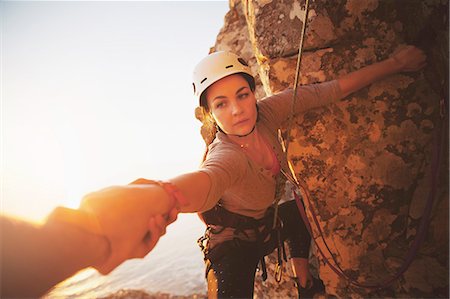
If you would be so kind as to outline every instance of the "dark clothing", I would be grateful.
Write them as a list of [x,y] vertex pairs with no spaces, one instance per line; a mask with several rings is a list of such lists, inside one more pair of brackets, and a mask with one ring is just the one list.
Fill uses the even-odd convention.
[[[270,239],[264,237],[264,243],[239,240],[226,241],[218,245],[212,250],[215,254],[205,256],[206,264],[206,273],[208,285],[208,296],[216,295],[220,298],[252,298],[253,294],[255,273],[258,263],[262,256],[269,254],[277,247],[278,243],[277,231],[273,229],[270,235]],[[283,203],[279,207],[278,215],[282,224],[280,230],[281,243],[285,240],[290,252],[291,257],[308,258],[311,239],[294,200]]]

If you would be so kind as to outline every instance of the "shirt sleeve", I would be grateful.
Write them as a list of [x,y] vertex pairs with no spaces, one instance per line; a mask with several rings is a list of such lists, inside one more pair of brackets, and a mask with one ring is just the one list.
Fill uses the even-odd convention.
[[[342,99],[342,92],[337,80],[333,80],[326,82],[301,86],[297,90],[297,97],[294,109],[294,114],[298,114],[307,110],[330,104],[339,100]],[[259,103],[259,107],[264,111],[267,116],[270,123],[278,127],[285,121],[288,119],[291,113],[293,96],[293,89],[287,89],[287,90],[263,99]]]
[[205,204],[200,208],[200,212],[208,210],[215,206],[227,189],[234,185],[237,182],[244,176],[246,170],[246,166],[248,162],[245,156],[245,154],[229,146],[220,143],[218,144],[213,144],[209,150],[205,161],[201,165],[199,171],[206,173],[209,177],[211,185]]

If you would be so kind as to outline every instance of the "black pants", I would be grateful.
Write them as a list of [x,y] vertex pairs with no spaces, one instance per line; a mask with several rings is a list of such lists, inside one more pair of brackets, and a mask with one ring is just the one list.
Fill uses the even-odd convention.
[[[208,297],[229,298],[253,298],[255,272],[259,261],[261,257],[258,253],[258,246],[256,242],[246,242],[238,246],[230,246],[225,255],[214,261],[206,260],[207,268]],[[279,213],[283,226],[281,232],[281,239],[287,243],[292,257],[308,258],[311,238],[301,217],[295,202],[296,201],[292,200],[279,205]],[[273,240],[273,247],[271,250],[275,249],[277,242]]]

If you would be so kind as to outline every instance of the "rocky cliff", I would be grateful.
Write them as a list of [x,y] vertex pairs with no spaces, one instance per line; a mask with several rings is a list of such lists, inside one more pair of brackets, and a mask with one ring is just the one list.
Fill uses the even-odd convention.
[[[325,284],[327,294],[339,297],[448,297],[449,262],[448,257],[448,201],[448,120],[441,117],[441,98],[448,98],[448,1],[430,0],[311,0],[307,21],[305,17],[304,0],[230,0],[230,9],[213,50],[230,50],[240,55],[250,63],[258,81],[257,96],[262,97],[293,85],[302,22],[307,22],[300,84],[309,84],[334,79],[351,71],[385,58],[402,44],[414,44],[424,49],[428,57],[428,65],[422,72],[397,74],[374,84],[346,98],[338,104],[309,111],[296,117],[291,131],[289,156],[295,166],[295,172],[306,184],[311,196],[311,205],[307,203],[307,213],[312,224],[311,209],[317,213],[318,222],[333,255],[346,275],[362,284],[376,283],[394,275],[402,265],[417,233],[430,194],[434,194],[430,220],[425,239],[407,271],[390,285],[379,289],[369,289],[355,286],[333,272],[320,256],[317,260],[318,274]],[[257,297],[279,298],[296,297],[296,292],[289,277],[290,269],[286,268],[281,284],[274,282],[272,274],[266,283],[258,279],[255,292]],[[431,166],[437,133],[443,130],[444,134],[437,187],[433,189],[432,178],[435,172]],[[314,236],[320,247],[324,248],[318,228],[313,225]]]

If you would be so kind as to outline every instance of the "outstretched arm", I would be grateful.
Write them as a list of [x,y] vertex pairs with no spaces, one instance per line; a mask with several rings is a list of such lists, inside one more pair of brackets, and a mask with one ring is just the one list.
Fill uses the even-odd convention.
[[[75,214],[82,212],[89,216],[92,221],[88,228],[105,236],[110,241],[111,253],[104,262],[95,266],[102,274],[107,274],[127,259],[144,257],[155,245],[160,236],[165,233],[165,227],[175,220],[177,212],[196,212],[204,205],[210,188],[209,176],[199,171],[181,175],[171,180],[169,184],[159,184],[154,181],[143,179],[139,179],[128,185],[116,186],[109,187],[86,195],[83,200],[79,210]],[[155,228],[149,227],[152,218],[160,220]],[[76,224],[81,222],[75,219]],[[169,185],[167,189],[162,186]],[[57,218],[70,218],[61,216]],[[171,192],[172,188],[177,192]]]
[[[185,198],[186,204],[178,206],[180,212],[190,213],[191,212],[198,212],[204,205],[206,201],[210,188],[210,179],[206,173],[198,171],[189,173],[183,174],[169,180],[173,183]],[[132,184],[143,184],[145,185],[152,184],[153,181],[141,178],[133,182]],[[166,193],[166,196],[160,197],[159,200],[170,201]]]
[[[161,236],[165,234],[166,226],[176,220],[178,210],[164,204],[155,204],[154,208],[161,212],[157,215],[153,210],[146,208],[149,200],[145,198],[115,197],[104,198],[94,192],[82,205],[81,209],[56,208],[42,225],[34,224],[25,221],[4,216],[0,216],[1,255],[2,267],[0,298],[21,297],[33,298],[41,296],[53,286],[84,268],[93,266],[103,274],[108,273],[127,259],[143,257],[154,247]],[[105,189],[107,194],[114,191],[114,187]],[[119,194],[124,191],[118,188],[115,193]]]
[[426,65],[426,57],[423,51],[413,46],[405,46],[393,53],[393,55],[387,59],[362,68],[356,71],[350,73],[339,78],[338,82],[344,97],[378,80],[385,78],[386,76],[400,72],[407,72],[419,70]]

